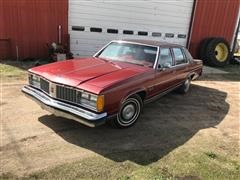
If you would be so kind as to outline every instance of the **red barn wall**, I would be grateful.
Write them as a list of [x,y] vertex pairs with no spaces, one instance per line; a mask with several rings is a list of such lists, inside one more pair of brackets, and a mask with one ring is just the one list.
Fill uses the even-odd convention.
[[[16,46],[18,46],[19,56],[21,59],[29,57],[42,57],[47,56],[48,52],[46,44],[47,43],[57,42],[58,38],[58,25],[62,25],[62,34],[65,35],[68,33],[68,0],[0,0],[0,58],[16,58]],[[5,41],[9,38],[9,42]]]
[[[29,57],[42,57],[47,56],[47,50],[46,43],[57,42],[58,36],[58,25],[62,25],[62,32],[63,36],[68,34],[68,0],[0,0],[0,58],[16,58],[16,46],[18,46],[19,56],[21,59]],[[202,38],[221,36],[228,40],[230,45],[234,36],[234,30],[236,25],[240,2],[240,0],[196,0],[196,5],[194,18],[192,26],[192,31],[189,43],[190,47],[190,50],[194,57],[197,57],[197,51]],[[67,43],[67,39],[65,38],[63,43]]]
[[194,57],[198,57],[198,50],[200,43],[204,38],[213,37],[224,37],[228,41],[230,45],[234,37],[234,32],[238,19],[238,15],[240,4],[240,0],[196,0],[195,14],[194,17],[192,27],[192,32],[190,40],[189,47],[190,51]]

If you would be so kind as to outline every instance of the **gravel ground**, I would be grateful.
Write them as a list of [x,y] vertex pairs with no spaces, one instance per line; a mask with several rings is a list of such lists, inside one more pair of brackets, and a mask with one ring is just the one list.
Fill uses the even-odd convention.
[[2,78],[1,119],[1,144],[0,148],[1,164],[0,174],[11,173],[20,176],[66,163],[70,163],[88,158],[99,156],[117,162],[129,161],[142,166],[146,166],[158,161],[171,152],[178,148],[187,144],[209,150],[210,145],[214,151],[218,151],[222,154],[231,159],[239,159],[239,124],[240,82],[236,81],[233,82],[216,79],[212,80],[204,78],[193,82],[189,93],[185,95],[181,95],[173,92],[150,104],[145,106],[143,114],[135,126],[122,130],[114,129],[106,125],[95,128],[88,128],[74,121],[62,118],[56,117],[43,110],[36,104],[32,101],[26,98],[20,91],[22,86],[26,83],[26,79],[18,79],[12,78],[6,79]]

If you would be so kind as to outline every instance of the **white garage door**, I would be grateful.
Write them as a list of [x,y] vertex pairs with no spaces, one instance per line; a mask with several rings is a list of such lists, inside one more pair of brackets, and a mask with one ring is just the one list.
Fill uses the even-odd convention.
[[177,1],[169,1],[165,0],[153,1],[146,1],[142,0],[134,1],[91,1],[69,0],[69,24],[70,44],[70,48],[75,57],[78,56],[82,57],[87,56],[91,56],[99,50],[104,45],[110,41],[116,39],[148,39],[171,42],[186,45],[191,16],[193,5],[193,0]]

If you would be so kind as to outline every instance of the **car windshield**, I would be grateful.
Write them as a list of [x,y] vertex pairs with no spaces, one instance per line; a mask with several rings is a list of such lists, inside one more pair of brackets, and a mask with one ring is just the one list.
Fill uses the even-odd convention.
[[97,56],[97,57],[108,60],[117,61],[122,61],[131,63],[144,66],[153,67],[156,58],[157,52],[157,47],[155,47],[144,45],[134,44],[130,43],[118,42],[112,42],[100,52]]

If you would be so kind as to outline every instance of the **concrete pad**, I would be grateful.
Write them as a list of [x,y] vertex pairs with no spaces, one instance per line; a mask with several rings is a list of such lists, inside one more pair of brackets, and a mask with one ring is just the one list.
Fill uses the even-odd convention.
[[222,70],[219,70],[219,69],[207,66],[203,66],[203,74],[225,74],[230,73]]

